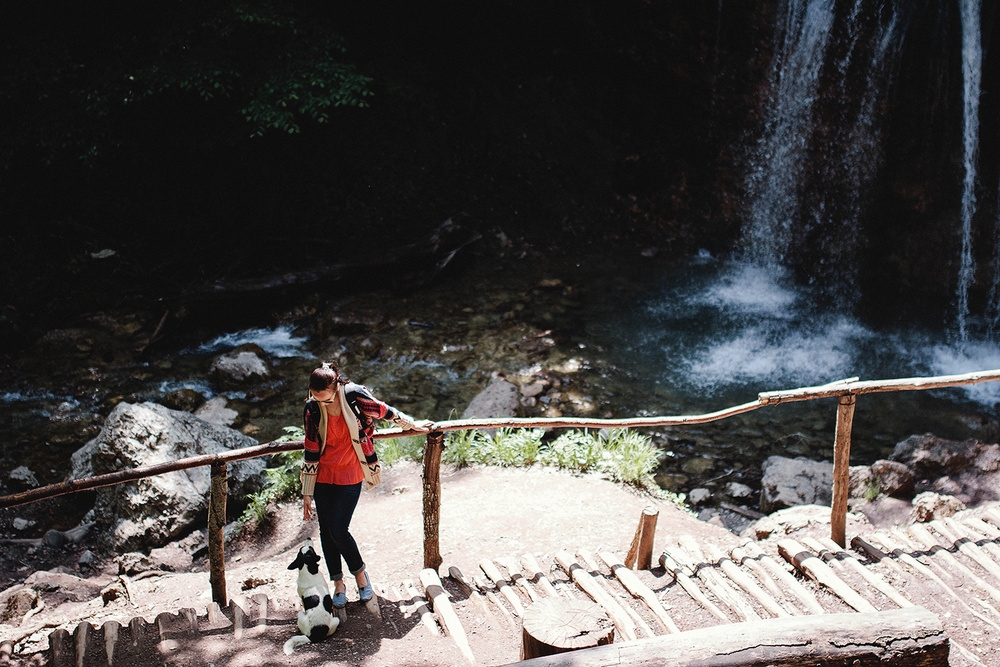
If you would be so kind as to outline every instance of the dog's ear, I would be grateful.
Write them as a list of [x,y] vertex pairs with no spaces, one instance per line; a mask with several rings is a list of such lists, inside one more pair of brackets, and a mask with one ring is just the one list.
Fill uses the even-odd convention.
[[287,569],[291,570],[300,569],[304,565],[302,553],[300,552],[288,567]]

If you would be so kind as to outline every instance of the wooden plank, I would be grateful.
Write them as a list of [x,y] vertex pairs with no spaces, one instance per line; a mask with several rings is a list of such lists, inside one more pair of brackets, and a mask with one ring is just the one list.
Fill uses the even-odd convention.
[[909,527],[910,533],[930,550],[933,555],[948,563],[951,567],[961,572],[978,586],[982,590],[997,602],[1000,602],[1000,590],[980,577],[967,566],[962,563],[941,544],[926,527],[920,524],[914,524]]
[[800,544],[794,540],[786,538],[778,541],[778,550],[781,555],[803,573],[829,589],[853,608],[860,612],[873,612],[878,610],[839,578],[827,564]]
[[642,600],[666,630],[671,633],[676,633],[680,631],[658,599],[653,591],[639,580],[637,576],[616,556],[609,552],[601,552],[599,556],[611,570],[623,587],[636,597]]
[[709,558],[718,564],[727,577],[756,599],[769,613],[776,617],[786,617],[791,615],[767,592],[760,587],[748,574],[743,571],[718,548],[714,545],[708,544],[705,549]]
[[972,530],[977,531],[979,535],[983,536],[983,542],[980,546],[990,554],[1000,564],[1000,544],[997,543],[1000,538],[1000,529],[995,528],[990,524],[977,517],[964,517],[961,523]]
[[678,584],[697,602],[723,623],[730,623],[731,619],[703,593],[694,581],[673,558],[666,549],[661,555],[659,560],[662,567],[673,575]]
[[929,527],[936,531],[982,568],[991,575],[1000,579],[1000,565],[989,556],[986,551],[969,539],[964,528],[956,523],[949,524],[943,521],[938,520],[928,523]]
[[652,556],[656,526],[659,512],[654,506],[647,506],[642,513],[632,542],[629,548],[624,563],[631,569],[649,570],[652,566]]
[[568,551],[562,550],[555,555],[556,562],[566,571],[577,586],[605,609],[617,628],[621,636],[628,640],[633,640],[637,638],[636,628],[631,619],[616,601],[603,591],[591,575],[580,566]]
[[546,595],[553,596],[559,595],[558,593],[543,571],[541,569],[535,557],[529,553],[521,555],[521,564],[531,580],[534,580]]
[[403,584],[403,589],[404,595],[408,595],[410,601],[409,610],[419,615],[420,620],[426,629],[434,636],[440,636],[441,632],[425,599],[420,593],[411,580],[406,580]]
[[985,623],[1000,631],[1000,626],[984,616],[966,603],[966,596],[960,595],[928,567],[903,550],[891,537],[882,533],[868,535],[872,541],[883,547],[896,558],[916,572],[932,582],[964,608]]
[[813,614],[822,614],[827,613],[814,594],[810,591],[791,573],[755,543],[749,541],[742,546],[748,556],[760,563],[775,576],[780,583],[784,584],[787,588],[804,606],[807,611]]
[[539,600],[541,597],[533,588],[520,571],[518,563],[516,559],[512,557],[507,557],[503,558],[498,558],[497,561],[506,568],[510,579],[517,587],[523,591],[529,599],[529,603]]
[[425,591],[447,634],[452,637],[462,653],[471,664],[475,664],[476,660],[469,645],[467,635],[435,570],[430,568],[425,568],[420,573],[420,579]]
[[849,492],[849,474],[852,425],[856,402],[856,396],[848,394],[840,396],[837,411],[834,448],[834,464],[831,515],[831,539],[843,548],[847,545],[845,536],[846,524],[847,504]]
[[504,597],[510,604],[517,616],[523,617],[524,611],[523,605],[517,595],[510,586],[508,582],[502,575],[494,563],[489,558],[483,558],[479,564],[480,568],[487,577],[493,582]]
[[718,598],[745,620],[760,620],[760,616],[741,596],[738,592],[726,583],[723,577],[716,572],[711,564],[707,562],[698,545],[692,536],[686,535],[679,538],[683,545],[673,552],[676,557],[686,560],[695,573]]
[[799,616],[728,625],[723,629],[712,627],[621,644],[615,644],[528,660],[515,664],[519,667],[654,667],[758,667],[762,665],[825,667],[849,665],[883,665],[887,667],[947,667],[949,663],[949,638],[938,618],[923,607],[913,607],[882,612],[828,614],[821,616]]
[[473,582],[466,578],[460,569],[456,566],[451,566],[448,568],[449,576],[458,583],[463,592],[485,613],[490,616],[491,612],[483,596]]
[[772,596],[791,615],[802,615],[801,611],[790,601],[786,597],[772,575],[756,560],[750,557],[742,547],[734,547],[730,552],[729,557],[738,565],[749,568]]
[[616,587],[600,572],[600,568],[594,557],[587,551],[579,548],[577,554],[592,574],[598,583],[610,597],[616,600],[631,618],[635,626],[647,636],[652,636],[656,634],[635,610],[630,606],[630,598],[626,595],[616,593]]
[[[803,541],[808,546],[815,548],[822,555],[824,548],[835,562],[843,563],[846,567],[860,576],[871,586],[902,608],[913,606],[915,605],[882,578],[864,566],[849,552],[841,548],[832,539],[812,540],[804,537]],[[816,542],[815,546],[810,542]]]
[[486,581],[474,576],[473,581],[479,589],[487,598],[499,611],[501,615],[510,627],[516,631],[518,628],[518,623],[511,613],[490,588]]

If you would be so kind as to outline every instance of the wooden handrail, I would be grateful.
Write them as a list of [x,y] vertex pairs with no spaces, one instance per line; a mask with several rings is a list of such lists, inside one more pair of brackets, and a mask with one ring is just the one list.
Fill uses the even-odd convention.
[[[564,418],[496,418],[437,421],[434,431],[428,434],[428,442],[434,441],[436,451],[441,447],[441,433],[448,431],[495,428],[636,428],[704,423],[723,419],[764,407],[787,402],[895,391],[922,390],[966,385],[1000,380],[1000,369],[944,376],[867,381],[861,382],[856,376],[817,386],[759,393],[755,401],[708,413],[693,415],[616,419]],[[228,452],[198,456],[40,487],[0,498],[0,509],[85,490],[124,483],[144,478],[207,465],[218,473],[227,463],[303,448],[303,441],[276,441]],[[835,444],[834,501],[831,512],[832,538],[843,547],[850,448],[850,432],[855,400],[840,400]],[[425,480],[425,561],[438,559],[437,508],[427,509],[426,498],[439,498],[440,475],[437,471]],[[374,438],[381,439],[423,435],[424,431],[405,431],[396,427],[377,431]],[[217,575],[221,567],[212,570]]]

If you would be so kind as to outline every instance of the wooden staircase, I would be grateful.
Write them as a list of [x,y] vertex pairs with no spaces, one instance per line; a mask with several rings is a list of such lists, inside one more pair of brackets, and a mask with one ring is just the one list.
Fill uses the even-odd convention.
[[[482,559],[477,572],[463,572],[453,565],[418,573],[410,580],[379,588],[375,604],[349,603],[339,631],[323,643],[300,649],[291,659],[281,654],[282,643],[296,632],[296,608],[290,601],[272,600],[261,594],[235,599],[226,607],[210,604],[202,615],[191,609],[159,614],[152,622],[137,617],[125,624],[109,621],[98,627],[83,622],[72,631],[52,631],[45,655],[17,656],[10,644],[0,647],[0,665],[39,665],[89,667],[192,664],[241,665],[295,664],[310,650],[308,665],[320,654],[324,663],[392,664],[393,641],[424,642],[435,664],[476,664],[482,654],[510,656],[504,662],[517,662],[521,640],[521,619],[532,602],[552,597],[597,601],[615,624],[615,643],[673,636],[690,631],[740,623],[821,615],[865,614],[923,606],[940,620],[951,646],[951,665],[1000,665],[1000,510],[982,508],[964,511],[947,519],[860,535],[844,550],[828,539],[801,537],[762,543],[748,542],[727,550],[683,536],[660,539],[668,544],[652,571],[633,571],[623,566],[617,554],[566,550],[541,557],[530,554]],[[977,618],[972,628],[961,619]]]

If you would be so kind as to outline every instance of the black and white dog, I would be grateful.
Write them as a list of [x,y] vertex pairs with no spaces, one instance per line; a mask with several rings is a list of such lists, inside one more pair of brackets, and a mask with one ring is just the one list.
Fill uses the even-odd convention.
[[303,605],[303,610],[299,611],[297,625],[302,634],[291,637],[284,645],[284,653],[290,655],[296,647],[303,644],[319,642],[335,632],[341,620],[333,614],[333,603],[326,580],[319,570],[320,558],[314,549],[311,540],[306,540],[288,569],[293,570],[298,569],[297,591]]

